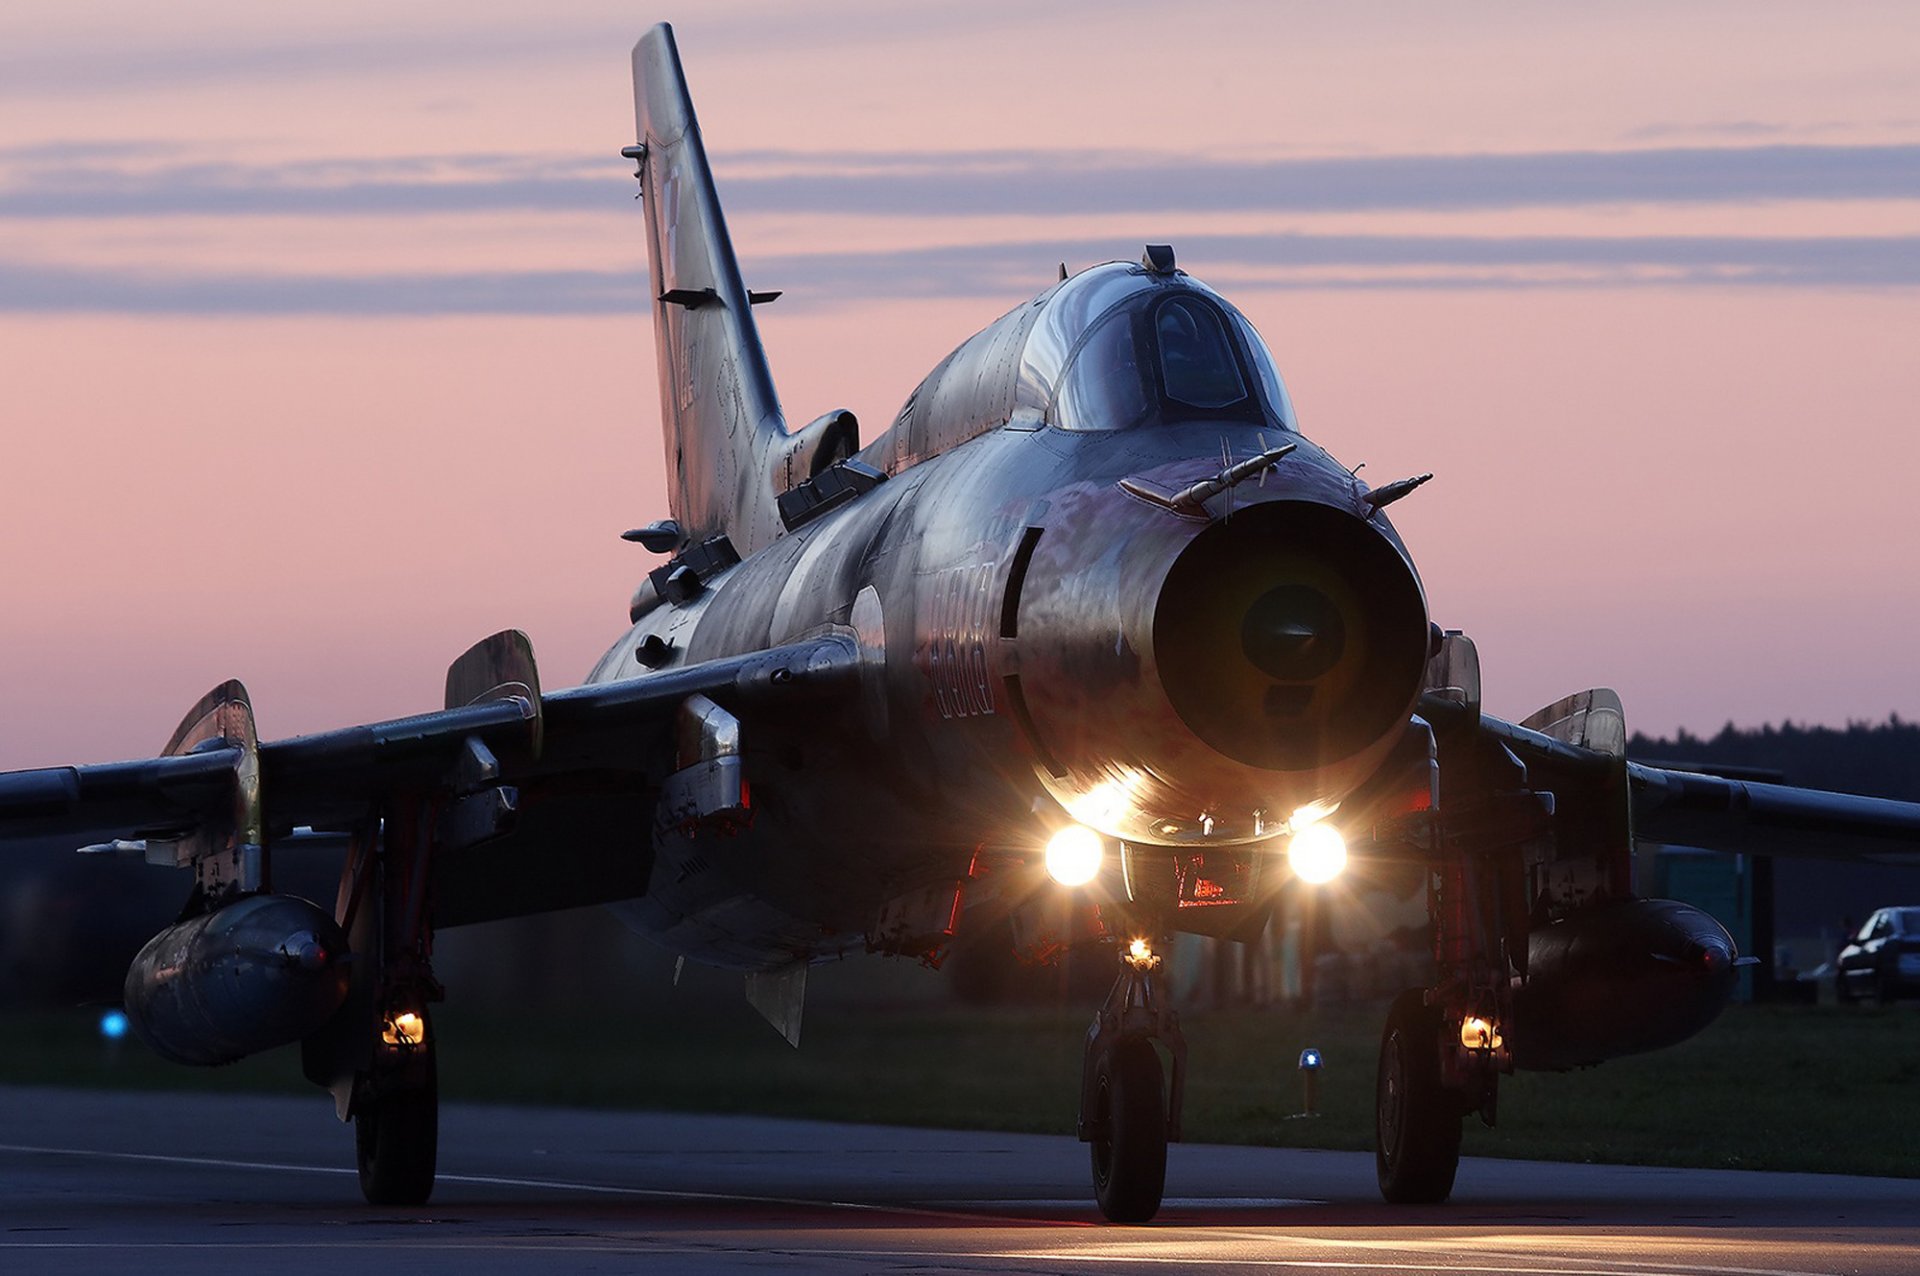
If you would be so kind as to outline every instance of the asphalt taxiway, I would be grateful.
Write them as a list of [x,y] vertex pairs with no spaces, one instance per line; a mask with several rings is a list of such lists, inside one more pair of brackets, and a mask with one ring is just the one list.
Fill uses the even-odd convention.
[[1101,1226],[1088,1195],[1086,1149],[1068,1138],[858,1126],[761,1118],[450,1105],[443,1111],[439,1185],[430,1205],[406,1211],[362,1205],[352,1169],[352,1131],[334,1122],[327,1099],[0,1088],[0,1272],[274,1272],[276,1276],[378,1269],[416,1274],[545,1271],[1083,1272],[1180,1270],[1651,1275],[1659,1273],[1920,1273],[1920,1181],[1467,1160],[1450,1205],[1409,1210],[1379,1203],[1370,1154],[1188,1145],[1172,1149],[1166,1207],[1150,1227]]

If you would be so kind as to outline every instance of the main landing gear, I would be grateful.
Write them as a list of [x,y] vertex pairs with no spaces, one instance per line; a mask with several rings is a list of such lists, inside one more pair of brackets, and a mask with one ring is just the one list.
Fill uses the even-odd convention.
[[1416,989],[1401,993],[1391,1005],[1382,1039],[1376,1083],[1376,1170],[1382,1197],[1393,1204],[1431,1204],[1445,1201],[1451,1193],[1459,1162],[1463,1118],[1476,1112],[1489,1127],[1496,1122],[1499,1073],[1512,1069],[1494,1014],[1449,1005],[1444,987],[1430,992]]
[[375,1075],[383,1088],[369,1090],[357,1101],[353,1117],[359,1182],[365,1199],[371,1204],[401,1206],[424,1204],[433,1190],[437,1158],[437,1070],[433,1040],[424,1010],[417,1017],[404,1013],[384,1023],[379,1051],[389,1056],[387,1066]]
[[378,939],[369,955],[376,959],[374,1038],[367,1065],[354,1081],[351,1104],[359,1179],[365,1200],[374,1205],[409,1206],[424,1204],[433,1190],[437,1158],[438,1106],[436,1039],[430,1028],[427,1003],[444,995],[431,973],[432,936],[428,862],[433,850],[431,815],[404,802],[386,818],[374,871],[375,907],[371,920]]
[[423,1205],[433,1190],[437,1163],[438,1099],[436,1044],[427,1006],[444,995],[431,970],[432,935],[428,861],[432,848],[427,817],[417,804],[401,801],[381,820],[355,829],[342,877],[337,914],[358,958],[347,1003],[324,1030],[303,1041],[304,1067],[309,1078],[332,1091],[340,1117],[354,1124],[357,1174],[365,1200],[379,1206]]
[[[332,1093],[339,1118],[354,1123],[357,1174],[365,1199],[372,1205],[411,1207],[430,1199],[437,1169],[438,1115],[437,1041],[429,1020],[428,1004],[444,1000],[444,991],[432,973],[435,860],[441,854],[458,855],[509,832],[520,809],[518,788],[503,781],[503,766],[484,738],[468,735],[440,780],[392,792],[352,827],[334,912],[356,958],[346,1004],[321,1030],[303,1040],[303,1068],[308,1078]],[[540,735],[539,677],[526,635],[510,629],[470,647],[448,670],[446,704],[449,711],[501,700],[518,701],[526,734],[514,747],[537,754]]]
[[1382,1038],[1376,1086],[1376,1165],[1379,1187],[1386,1201],[1397,1204],[1439,1203],[1449,1197],[1458,1167],[1464,1111],[1460,1093],[1444,1087],[1441,1067],[1442,1017],[1438,1009],[1425,1005],[1422,991],[1404,991],[1392,1003]]
[[[1145,1223],[1156,1214],[1163,1197],[1168,1143],[1179,1139],[1186,1050],[1175,1013],[1161,1002],[1153,978],[1162,961],[1144,941],[1135,940],[1121,958],[1123,970],[1087,1033],[1078,1137],[1089,1145],[1096,1200],[1103,1215],[1114,1223]],[[1154,1041],[1166,1046],[1171,1062],[1171,1077],[1164,1072]]]

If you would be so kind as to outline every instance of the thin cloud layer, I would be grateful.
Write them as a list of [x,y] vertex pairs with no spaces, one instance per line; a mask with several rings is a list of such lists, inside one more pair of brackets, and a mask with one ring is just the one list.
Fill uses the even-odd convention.
[[[1288,235],[1188,235],[1177,244],[1183,263],[1218,288],[1396,289],[1730,286],[1734,287],[1905,288],[1920,285],[1920,237],[1565,237]],[[345,274],[151,274],[0,263],[0,309],[13,311],[250,314],[599,314],[641,312],[649,306],[644,266],[637,261],[628,269]],[[1020,297],[1039,291],[1060,259],[1083,263],[1134,256],[1134,246],[1109,240],[1051,240],[878,252],[829,252],[750,257],[753,275],[784,286],[783,308],[819,308],[884,297]]]
[[[1483,210],[1639,203],[1692,204],[1795,200],[1920,199],[1920,145],[1830,146],[1785,145],[1594,151],[1242,160],[1112,152],[810,153],[755,151],[714,157],[725,201],[733,211],[919,216],[1257,211],[1284,213]],[[1,155],[0,218],[63,218],[300,213],[366,214],[605,210],[632,190],[631,177],[615,157],[475,154],[276,165],[205,161],[135,162],[94,150],[64,157],[38,146]]]
[[[609,17],[602,6],[561,4],[530,21],[523,10],[501,17],[475,5],[453,26],[427,8],[415,13],[380,5],[377,22],[355,22],[351,15],[320,14],[303,27],[285,22],[279,34],[160,28],[135,41],[101,41],[92,30],[63,38],[37,32],[19,34],[0,54],[0,97],[77,95],[295,79],[328,80],[379,73],[419,74],[426,70],[516,67],[543,60],[593,64],[620,57],[655,20],[642,14]],[[738,51],[760,48],[834,50],[844,45],[849,28],[883,44],[929,39],[945,31],[970,32],[1033,16],[1029,0],[977,0],[963,8],[905,13],[865,0],[820,0],[803,7],[767,0],[721,5],[710,4],[675,27],[692,27],[699,42]],[[1144,0],[1052,0],[1049,16],[1068,19],[1076,12],[1104,18],[1157,7]]]

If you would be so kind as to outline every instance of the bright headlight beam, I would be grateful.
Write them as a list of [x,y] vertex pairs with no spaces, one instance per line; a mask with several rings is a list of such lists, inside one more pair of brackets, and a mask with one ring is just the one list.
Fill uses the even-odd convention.
[[1289,827],[1296,831],[1324,820],[1336,812],[1341,805],[1338,801],[1317,800],[1293,810],[1289,822]]
[[1057,882],[1068,887],[1081,886],[1092,880],[1100,869],[1104,851],[1103,839],[1092,830],[1082,825],[1074,824],[1062,828],[1049,839],[1045,851],[1045,863],[1048,874]]
[[1323,884],[1338,876],[1347,863],[1347,851],[1344,836],[1328,823],[1320,822],[1298,829],[1289,838],[1287,853],[1290,866],[1297,877],[1312,884]]

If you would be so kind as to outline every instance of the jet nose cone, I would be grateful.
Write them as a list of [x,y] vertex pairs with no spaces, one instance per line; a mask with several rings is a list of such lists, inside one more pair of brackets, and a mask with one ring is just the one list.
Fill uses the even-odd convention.
[[1346,644],[1346,627],[1337,605],[1322,592],[1307,585],[1287,584],[1273,588],[1255,600],[1245,613],[1241,628],[1241,648],[1249,661],[1271,677],[1284,681],[1307,681],[1319,677],[1338,664]]

